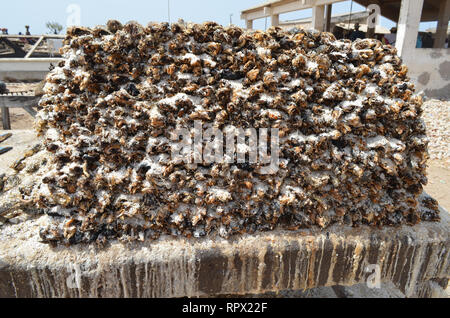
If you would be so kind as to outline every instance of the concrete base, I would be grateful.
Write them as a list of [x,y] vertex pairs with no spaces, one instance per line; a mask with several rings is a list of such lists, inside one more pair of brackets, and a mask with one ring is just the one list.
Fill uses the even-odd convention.
[[31,71],[15,72],[11,72],[1,71],[0,74],[0,80],[8,82],[34,82],[44,80],[47,74],[48,74],[48,70],[46,71]]
[[27,149],[39,143],[39,139],[36,137],[36,133],[34,131],[26,130],[18,130],[10,131],[0,130],[0,134],[4,134],[8,132],[12,133],[12,136],[5,141],[1,143],[1,146],[6,147],[12,147],[13,149],[4,155],[0,155],[0,174],[4,173],[9,175],[14,174],[15,171],[9,167],[18,159],[21,158]]
[[442,221],[438,223],[423,223],[413,227],[375,229],[367,227],[354,228],[333,226],[325,232],[314,229],[291,232],[281,231],[244,235],[227,240],[219,238],[193,239],[164,237],[156,241],[128,244],[113,241],[108,247],[101,249],[86,245],[53,248],[40,242],[38,229],[49,221],[45,215],[16,225],[3,225],[0,229],[0,297],[199,297],[219,295],[246,295],[291,290],[305,290],[321,286],[352,285],[369,282],[378,276],[381,282],[391,282],[407,297],[432,297],[434,289],[423,286],[439,282],[444,290],[450,276],[449,252],[450,248],[449,227],[450,217],[447,211],[442,210]]

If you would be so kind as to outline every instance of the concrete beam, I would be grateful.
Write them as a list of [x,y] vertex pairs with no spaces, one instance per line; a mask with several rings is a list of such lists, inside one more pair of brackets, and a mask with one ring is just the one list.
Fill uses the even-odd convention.
[[279,16],[277,13],[276,15],[272,15],[271,18],[271,25],[274,26],[279,26]]
[[422,11],[424,0],[402,0],[401,4],[396,43],[396,47],[398,51],[398,56],[403,56],[409,50],[413,50],[416,46],[419,26],[421,19]]
[[250,30],[253,29],[253,20],[246,20],[246,28]]
[[313,28],[319,31],[324,31],[324,25],[325,21],[324,17],[325,7],[324,5],[320,6],[315,6],[313,7],[312,20],[312,28]]
[[0,108],[6,107],[9,108],[17,108],[30,107],[34,107],[38,105],[40,98],[39,96],[6,96],[0,95]]
[[434,44],[434,48],[444,48],[444,45],[447,37],[449,18],[450,20],[450,0],[442,0],[440,4],[438,23],[436,32],[436,36]]
[[0,297],[199,297],[203,296],[259,294],[287,290],[304,290],[321,286],[350,285],[364,283],[375,274],[382,282],[393,282],[408,298],[419,294],[417,287],[430,280],[448,280],[450,271],[450,239],[449,235],[450,219],[448,212],[441,210],[442,221],[438,223],[425,222],[413,227],[407,226],[380,229],[363,226],[356,228],[344,226],[332,226],[324,232],[316,228],[293,231],[276,231],[232,237],[228,240],[217,237],[198,239],[163,237],[156,241],[126,244],[115,241],[103,248],[83,245],[68,247],[60,246],[56,248],[40,243],[39,229],[50,221],[47,216],[31,218],[15,225],[0,225]]
[[64,39],[65,37],[65,35],[55,35],[51,34],[37,35],[4,35],[0,34],[0,39],[3,38],[16,38],[21,39],[38,38],[42,37],[46,38],[59,39]]
[[259,11],[247,13],[242,15],[246,20],[253,20],[267,17],[268,16],[264,14],[264,10],[259,10]]
[[326,32],[330,32],[331,31],[331,27],[332,9],[332,4],[328,4],[330,5],[326,5],[326,12],[325,17],[326,15],[325,24],[325,30]]
[[307,9],[311,8],[316,5],[321,6],[337,2],[341,2],[343,0],[296,0],[294,1],[281,1],[276,3],[272,3],[269,5],[261,6],[247,10],[241,11],[241,19],[258,19],[268,17],[272,15],[281,14],[301,10]]
[[43,80],[48,73],[51,64],[55,66],[64,59],[61,58],[4,58],[0,60],[0,80],[7,80],[22,81],[29,80],[38,81]]
[[375,28],[368,28],[368,30],[366,34],[366,38],[373,38],[375,35]]
[[273,12],[279,14],[295,11],[301,10],[312,7],[313,3],[313,1],[309,0],[305,0],[304,2],[300,1],[296,1],[284,4],[278,5],[274,5],[273,8]]
[[56,66],[59,62],[65,60],[61,58],[26,58],[28,59],[21,58],[6,58],[4,59],[0,59],[0,73],[5,72],[22,72],[31,71],[29,72],[36,71],[49,71],[50,63]]
[[38,40],[33,46],[30,50],[26,55],[25,58],[30,58],[31,56],[40,44],[44,39],[44,36],[41,36]]

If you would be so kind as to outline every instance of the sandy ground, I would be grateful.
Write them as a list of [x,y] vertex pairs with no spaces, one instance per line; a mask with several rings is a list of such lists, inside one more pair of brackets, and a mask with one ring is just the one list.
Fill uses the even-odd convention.
[[[14,130],[22,130],[33,129],[34,118],[30,115],[22,108],[9,108],[10,116],[11,128]],[[7,83],[7,88],[10,93],[18,93],[18,92],[35,94],[39,95],[42,93],[42,89],[43,83]]]
[[430,99],[425,102],[423,106],[423,118],[427,127],[427,135],[430,140],[429,147],[430,159],[427,170],[429,182],[425,189],[428,193],[438,200],[441,206],[450,212],[450,101],[442,101],[434,99]]
[[[23,109],[21,108],[10,108],[9,110],[10,114],[10,118],[11,126],[12,130],[28,130],[33,129],[34,122],[34,118]],[[0,127],[3,128],[3,126]]]
[[[26,150],[30,147],[34,146],[37,142],[36,135],[33,131],[27,130],[11,130],[12,136],[8,139],[0,144],[1,147],[13,147],[13,149],[7,153],[0,155],[0,174],[4,173],[7,174],[13,174],[14,170],[9,167],[17,160],[20,159]],[[6,133],[7,132],[1,129],[0,134]]]
[[443,168],[440,162],[431,161],[427,170],[428,176],[429,181],[427,186],[425,187],[425,191],[438,201],[440,205],[450,212],[450,169]]
[[448,169],[450,168],[450,101],[442,101],[434,99],[430,99],[425,102],[423,106],[423,115],[422,117],[425,122],[427,129],[427,135],[429,139],[429,148],[430,158],[437,164]]

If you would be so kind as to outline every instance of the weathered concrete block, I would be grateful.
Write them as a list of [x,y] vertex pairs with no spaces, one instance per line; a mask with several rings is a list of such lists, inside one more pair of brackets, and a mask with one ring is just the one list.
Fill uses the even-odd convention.
[[413,227],[375,229],[367,227],[355,228],[333,226],[325,233],[315,229],[290,232],[278,230],[273,232],[238,236],[228,240],[217,237],[202,239],[192,239],[164,237],[152,242],[125,244],[115,241],[105,248],[99,249],[91,245],[61,246],[54,248],[40,242],[38,229],[47,222],[47,217],[43,216],[17,225],[4,225],[0,230],[0,297],[196,297],[200,296],[257,294],[287,290],[302,290],[320,286],[351,285],[365,282],[379,274],[380,282],[392,282],[408,297],[437,295],[425,284],[447,281],[450,275],[449,260],[450,240],[448,231],[450,218],[447,211],[441,210],[442,221],[438,223],[423,223]]

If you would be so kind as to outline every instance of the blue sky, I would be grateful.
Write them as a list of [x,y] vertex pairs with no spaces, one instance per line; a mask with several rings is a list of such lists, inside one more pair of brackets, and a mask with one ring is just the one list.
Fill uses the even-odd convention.
[[[30,25],[32,34],[49,33],[44,24],[49,21],[54,21],[66,26],[68,15],[66,11],[70,4],[78,4],[81,9],[81,25],[92,26],[103,24],[109,19],[113,18],[124,22],[135,20],[145,25],[150,21],[168,21],[168,0],[127,0],[39,0],[35,1],[25,0],[2,1],[2,2],[0,8],[0,28],[7,27],[10,34],[24,33],[26,24]],[[170,0],[171,21],[174,22],[181,18],[185,20],[194,22],[215,21],[223,25],[229,24],[231,13],[233,23],[244,28],[244,21],[240,19],[240,11],[249,7],[260,4],[263,0]],[[281,20],[311,17],[311,9],[281,15]],[[350,8],[350,1],[333,4],[333,14],[349,12]],[[254,22],[254,28],[265,29],[265,19],[259,19]],[[388,28],[395,26],[392,21],[383,18],[380,23]],[[436,26],[435,23],[422,23],[420,30]],[[365,10],[361,5],[353,4],[353,12]],[[269,20],[266,25],[271,25]]]

